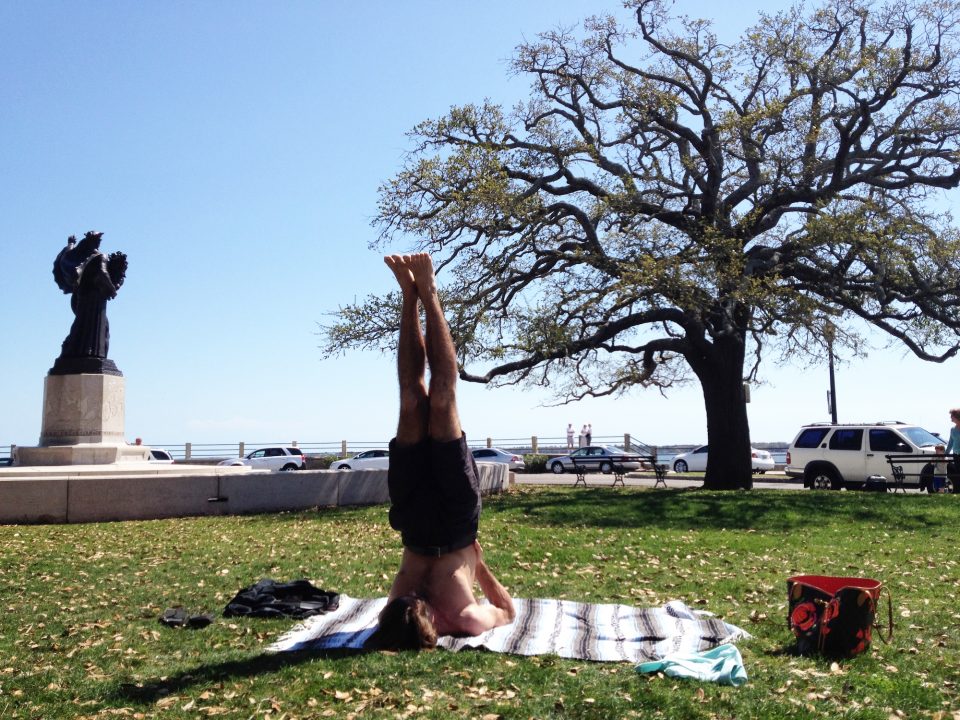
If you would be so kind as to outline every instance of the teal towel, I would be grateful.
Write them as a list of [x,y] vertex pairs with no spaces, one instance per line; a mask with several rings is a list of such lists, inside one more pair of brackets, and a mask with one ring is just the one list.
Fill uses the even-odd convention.
[[707,651],[690,653],[677,653],[669,655],[660,660],[641,663],[636,666],[637,672],[646,673],[663,672],[668,676],[701,680],[736,686],[744,684],[747,680],[747,674],[740,653],[736,646],[729,644],[721,644]]

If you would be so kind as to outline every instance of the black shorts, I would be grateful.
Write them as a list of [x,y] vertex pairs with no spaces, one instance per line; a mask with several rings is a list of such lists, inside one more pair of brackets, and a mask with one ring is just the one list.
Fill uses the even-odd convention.
[[473,457],[467,445],[465,435],[457,440],[440,442],[428,439],[411,446],[398,446],[395,439],[390,441],[390,460],[388,474],[388,485],[391,502],[389,517],[391,526],[400,532],[404,547],[421,555],[439,556],[471,545],[476,539],[481,506],[478,471]]

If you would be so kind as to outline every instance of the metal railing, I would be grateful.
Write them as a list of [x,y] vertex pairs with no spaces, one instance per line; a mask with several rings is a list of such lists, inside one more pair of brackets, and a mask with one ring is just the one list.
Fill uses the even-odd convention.
[[[298,447],[308,456],[344,458],[366,450],[387,447],[389,440],[353,440],[301,442],[295,440],[274,442],[195,443],[191,442],[172,443],[144,441],[144,445],[167,450],[175,460],[188,461],[212,461],[244,456],[249,452],[261,447],[280,446]],[[539,453],[557,455],[566,453],[568,449],[566,436],[543,437],[535,436],[517,438],[469,437],[470,447],[497,447],[519,454]],[[627,433],[622,435],[594,436],[591,440],[592,445],[615,445],[628,451],[648,455],[656,455],[656,448],[637,440],[635,436]],[[0,465],[8,463],[13,453],[14,445],[0,446]],[[575,448],[579,443],[579,437],[575,437]]]
[[[273,446],[298,446],[307,456],[344,458],[366,450],[387,447],[388,439],[359,441],[351,440],[304,442],[262,442],[202,443],[182,442],[178,443],[144,442],[148,446],[165,449],[177,460],[209,461],[240,457],[257,448]],[[507,451],[519,454],[539,453],[549,455],[562,455],[568,451],[566,436],[537,436],[500,438],[471,436],[467,438],[471,447],[498,447]],[[657,457],[658,462],[669,464],[676,454],[694,449],[698,445],[686,445],[652,446],[638,440],[634,434],[626,433],[622,435],[595,436],[591,439],[593,445],[613,445],[628,451]],[[0,445],[0,467],[10,463],[15,445]],[[781,459],[786,453],[786,446],[766,448]],[[579,446],[579,436],[574,437],[574,447]]]

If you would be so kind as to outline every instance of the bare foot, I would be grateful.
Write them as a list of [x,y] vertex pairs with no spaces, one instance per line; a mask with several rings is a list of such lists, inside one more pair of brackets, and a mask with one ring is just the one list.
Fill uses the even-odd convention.
[[394,274],[403,293],[417,295],[417,290],[416,285],[408,263],[408,256],[394,255],[384,257],[384,261]]
[[404,256],[407,262],[407,266],[412,274],[418,291],[422,300],[437,292],[437,288],[434,271],[431,258],[428,253],[418,253],[408,256]]

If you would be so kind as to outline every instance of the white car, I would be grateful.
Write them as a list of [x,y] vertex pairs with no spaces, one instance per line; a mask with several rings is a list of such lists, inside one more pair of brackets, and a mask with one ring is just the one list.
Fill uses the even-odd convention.
[[330,466],[331,470],[386,469],[389,467],[389,450],[385,449],[374,449],[362,452],[350,458],[334,461]]
[[149,462],[153,463],[168,464],[173,464],[174,460],[171,454],[165,450],[157,448],[151,448]]
[[507,463],[511,471],[520,471],[525,469],[525,463],[523,457],[517,454],[508,452],[498,448],[477,448],[471,450],[474,459],[478,462],[486,462]]
[[[708,456],[708,445],[703,445],[689,452],[676,455],[672,463],[673,470],[678,473],[706,471]],[[772,456],[768,451],[751,448],[752,462],[753,471],[761,474],[774,469],[775,464]]]
[[244,465],[259,469],[266,469],[276,471],[290,471],[302,469],[306,469],[306,462],[301,449],[294,447],[268,447],[255,450],[241,458],[228,459],[220,462],[219,466],[240,466]]

